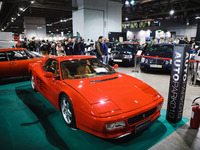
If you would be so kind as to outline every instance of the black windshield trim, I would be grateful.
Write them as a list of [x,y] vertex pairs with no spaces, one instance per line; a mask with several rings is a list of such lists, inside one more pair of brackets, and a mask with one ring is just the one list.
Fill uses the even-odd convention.
[[95,83],[107,81],[117,79],[119,77],[115,77],[107,79],[99,80],[90,81],[90,83]]

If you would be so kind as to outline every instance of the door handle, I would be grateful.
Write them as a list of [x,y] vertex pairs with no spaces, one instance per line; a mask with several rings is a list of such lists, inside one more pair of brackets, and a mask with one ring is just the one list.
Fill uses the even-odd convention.
[[17,64],[15,62],[11,62],[10,64]]

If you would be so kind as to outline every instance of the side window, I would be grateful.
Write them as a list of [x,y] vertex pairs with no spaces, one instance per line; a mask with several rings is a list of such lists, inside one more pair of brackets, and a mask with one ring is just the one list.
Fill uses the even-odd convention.
[[7,54],[10,61],[17,60],[25,60],[30,58],[28,57],[26,52],[23,50],[16,50],[14,51],[7,51]]
[[3,61],[7,61],[7,58],[5,52],[0,52],[0,62]]
[[47,72],[51,72],[55,74],[59,74],[59,66],[58,61],[53,59],[48,59],[50,60],[47,60],[43,67],[43,69]]

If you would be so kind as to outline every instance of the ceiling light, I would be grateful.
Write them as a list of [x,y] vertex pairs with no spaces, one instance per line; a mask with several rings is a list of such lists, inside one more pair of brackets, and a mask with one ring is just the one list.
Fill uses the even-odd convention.
[[3,2],[0,2],[0,10],[1,12],[2,4]]
[[172,15],[176,12],[173,10],[172,10],[170,11],[170,15]]
[[125,20],[128,21],[128,18],[126,16]]
[[189,25],[189,22],[187,22],[187,25]]
[[52,32],[50,31],[49,31],[50,33]]
[[59,31],[57,28],[56,31]]
[[1,30],[4,31],[3,27]]
[[26,11],[21,7],[18,9],[21,11]]
[[133,0],[131,0],[130,4],[133,5],[134,5],[135,1]]
[[31,4],[34,4],[36,2],[33,0],[31,0]]
[[129,5],[129,1],[127,0],[125,1],[125,5]]
[[196,16],[195,19],[200,19],[200,17],[198,16]]
[[17,13],[17,16],[20,16],[20,13]]

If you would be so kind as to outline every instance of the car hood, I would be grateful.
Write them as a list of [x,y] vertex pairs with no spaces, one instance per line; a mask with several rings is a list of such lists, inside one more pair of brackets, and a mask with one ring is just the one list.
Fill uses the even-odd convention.
[[143,55],[151,56],[160,57],[168,58],[172,58],[173,53],[166,53],[152,52],[147,52]]
[[109,103],[110,107],[114,109],[119,108],[122,112],[126,112],[134,110],[149,104],[155,101],[154,97],[158,95],[157,91],[152,88],[148,85],[141,81],[137,79],[127,75],[119,73],[115,73],[115,74],[101,77],[82,79],[67,79],[64,82],[72,87],[79,93],[92,105],[99,104],[104,101],[109,101]]
[[127,54],[127,55],[131,54],[135,52],[134,50],[126,49],[117,49],[119,50],[115,50],[110,53],[117,54]]

